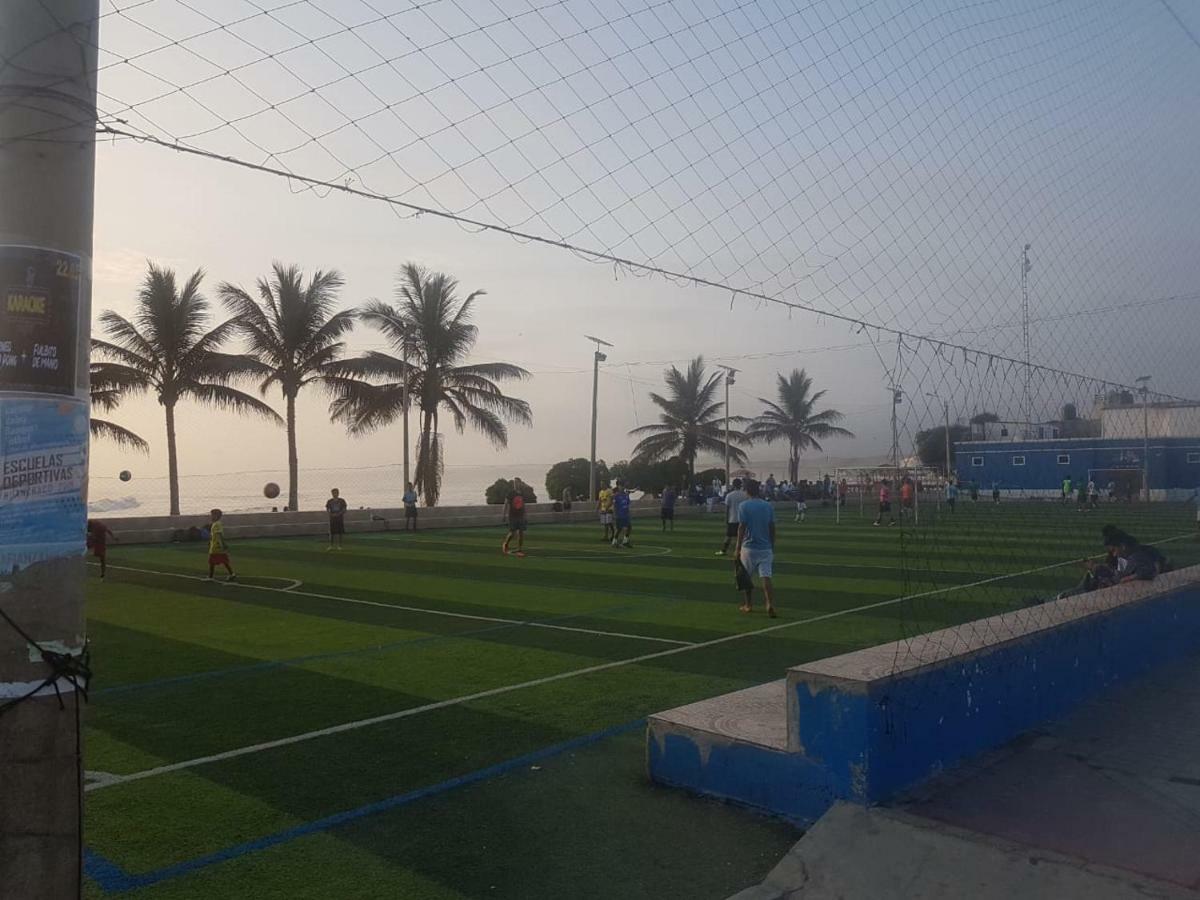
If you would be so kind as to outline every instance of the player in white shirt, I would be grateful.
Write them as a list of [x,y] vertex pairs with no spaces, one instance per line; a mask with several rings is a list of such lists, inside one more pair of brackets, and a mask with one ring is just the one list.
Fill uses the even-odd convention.
[[733,479],[732,488],[725,496],[726,518],[726,535],[722,548],[714,554],[718,556],[724,556],[732,542],[736,540],[738,532],[738,510],[742,503],[748,498],[748,494],[742,487],[742,479]]

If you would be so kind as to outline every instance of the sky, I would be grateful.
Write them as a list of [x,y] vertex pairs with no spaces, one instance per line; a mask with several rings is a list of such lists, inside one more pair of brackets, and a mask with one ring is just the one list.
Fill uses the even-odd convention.
[[[734,414],[757,414],[778,373],[804,366],[858,437],[828,446],[835,456],[874,458],[888,455],[892,382],[903,388],[902,438],[941,420],[943,399],[957,420],[989,407],[1017,416],[1024,375],[875,328],[852,325],[812,309],[1021,358],[1021,248],[1030,243],[1031,359],[1086,378],[1040,373],[1031,379],[1035,417],[1050,416],[1065,401],[1085,405],[1104,379],[1126,382],[1149,371],[1162,391],[1200,397],[1194,354],[1200,298],[1200,171],[1193,161],[1200,138],[1200,11],[1164,2],[998,2],[628,3],[616,8],[584,0],[540,4],[454,0],[414,6],[389,0],[214,0],[204,3],[106,1],[101,33],[101,120],[115,127],[319,178],[800,305],[794,311],[724,289],[647,276],[571,252],[356,198],[123,138],[98,144],[93,309],[131,313],[147,259],[186,273],[203,266],[210,298],[221,280],[249,287],[276,260],[345,274],[344,305],[392,296],[396,270],[407,260],[455,275],[465,292],[481,288],[475,361],[515,361],[535,374],[510,391],[533,404],[534,428],[514,428],[503,452],[474,435],[449,436],[447,465],[539,464],[588,453],[591,333],[614,343],[600,381],[599,456],[628,458],[632,428],[650,421],[664,363],[701,355],[741,369],[730,396]],[[189,405],[180,409],[181,469],[214,474],[280,465],[286,453],[282,429]],[[399,459],[397,433],[351,439],[327,420],[327,398],[312,390],[299,403],[301,466],[370,466]],[[152,399],[130,401],[114,418],[152,441],[148,460],[97,444],[92,471],[165,472],[161,411]],[[348,341],[351,353],[383,347],[377,335],[360,327]]]

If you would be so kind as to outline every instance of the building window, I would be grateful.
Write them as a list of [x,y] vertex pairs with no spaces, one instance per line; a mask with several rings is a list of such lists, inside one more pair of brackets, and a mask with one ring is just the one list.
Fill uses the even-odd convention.
[[1012,466],[1024,466],[1026,462],[1025,455],[1014,455],[1012,458]]
[[983,467],[984,463],[984,456],[973,456],[971,459],[971,467]]
[[1189,464],[1200,464],[1200,452],[1188,452],[1186,458],[1186,462]]
[[1000,437],[1009,437],[1009,432],[1007,427],[1002,427],[1000,431]]
[[1059,454],[1057,457],[1057,463],[1060,465],[1070,465],[1070,454]]

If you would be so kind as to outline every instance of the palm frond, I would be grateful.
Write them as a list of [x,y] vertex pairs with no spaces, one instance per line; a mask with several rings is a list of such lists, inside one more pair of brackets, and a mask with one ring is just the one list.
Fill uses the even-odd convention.
[[258,416],[278,425],[283,425],[284,421],[273,408],[253,396],[222,383],[192,382],[181,390],[182,395],[191,397],[201,402],[223,410]]
[[126,428],[109,421],[92,417],[89,421],[89,431],[93,438],[112,441],[122,448],[148,454],[150,449],[149,443],[137,434]]

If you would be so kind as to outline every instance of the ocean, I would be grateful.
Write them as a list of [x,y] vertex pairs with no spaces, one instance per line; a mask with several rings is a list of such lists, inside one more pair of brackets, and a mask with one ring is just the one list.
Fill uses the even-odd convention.
[[[180,502],[182,514],[204,516],[215,506],[227,512],[268,512],[286,505],[287,471],[266,469],[250,471],[180,476]],[[401,465],[395,464],[370,467],[301,468],[299,505],[302,510],[321,510],[335,486],[352,509],[400,507],[403,490]],[[115,475],[92,475],[89,481],[89,512],[110,517],[164,515],[170,511],[167,477],[136,475],[125,483]],[[447,465],[439,506],[482,505],[486,488],[499,478],[519,477],[534,488],[540,501],[552,499],[545,495],[545,476],[549,467],[545,465]],[[874,464],[861,459],[824,457],[802,460],[800,478],[815,480],[839,467]],[[778,480],[787,474],[787,459],[752,460],[749,468],[764,478],[772,472]],[[267,483],[279,484],[281,495],[272,500],[263,495]],[[698,462],[698,469],[721,466],[719,461]]]

